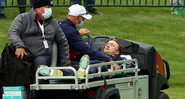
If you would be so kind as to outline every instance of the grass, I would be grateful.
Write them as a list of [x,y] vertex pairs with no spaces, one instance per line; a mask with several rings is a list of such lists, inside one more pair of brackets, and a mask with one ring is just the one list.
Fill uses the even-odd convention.
[[[154,46],[159,52],[159,53],[169,61],[171,72],[171,77],[169,81],[170,88],[164,91],[169,95],[171,99],[184,99],[185,95],[185,80],[183,76],[185,75],[185,66],[184,62],[185,58],[184,53],[185,45],[184,47],[185,38],[184,40],[185,34],[185,27],[184,29],[185,16],[181,15],[172,15],[169,8],[135,8],[121,7],[123,8],[117,7],[116,8],[110,7],[112,8],[106,7],[108,8],[97,8],[104,13],[101,15],[93,15],[93,19],[85,22],[85,28],[90,29],[92,35],[110,35],[117,36],[121,38],[133,40],[149,44]],[[11,23],[14,18],[19,13],[18,8],[7,8],[6,13],[7,19],[0,19],[1,26],[0,27],[0,53],[4,46],[7,41],[7,34]],[[56,19],[61,21],[67,14],[67,8],[63,7],[62,8],[58,7],[53,9],[53,13]]]

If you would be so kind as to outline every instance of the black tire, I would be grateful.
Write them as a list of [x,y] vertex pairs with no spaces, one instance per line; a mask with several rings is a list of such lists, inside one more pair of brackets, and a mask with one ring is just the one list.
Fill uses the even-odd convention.
[[110,96],[106,99],[120,99],[120,96],[118,94],[115,94]]
[[159,97],[159,99],[170,99],[168,95],[166,93],[162,92],[160,92]]
[[111,87],[113,88],[109,88],[103,92],[100,99],[120,99],[120,97],[119,90],[117,88]]

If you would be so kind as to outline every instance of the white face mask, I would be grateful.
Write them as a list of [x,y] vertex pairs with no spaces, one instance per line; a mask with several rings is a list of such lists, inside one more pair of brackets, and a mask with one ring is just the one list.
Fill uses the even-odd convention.
[[43,19],[47,19],[51,17],[52,13],[52,9],[50,8],[44,8],[44,13],[41,15],[45,18]]

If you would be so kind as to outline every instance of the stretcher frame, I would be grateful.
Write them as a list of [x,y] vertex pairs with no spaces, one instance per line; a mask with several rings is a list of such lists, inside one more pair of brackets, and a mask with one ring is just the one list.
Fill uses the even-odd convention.
[[[134,82],[134,83],[138,81],[138,71],[139,73],[140,69],[138,69],[138,61],[135,59],[132,59],[128,60],[124,60],[118,61],[106,62],[95,64],[91,64],[87,66],[85,74],[87,76],[79,78],[78,79],[77,72],[74,68],[70,66],[64,67],[40,67],[36,72],[35,84],[31,84],[30,86],[30,90],[83,90],[94,87],[101,86],[105,85],[105,80],[107,85],[117,84],[127,82]],[[43,76],[39,75],[39,71],[43,69],[58,69],[62,70],[69,69],[73,71],[74,72],[74,76]],[[89,80],[99,77],[109,76],[113,74],[119,74],[122,73],[126,73],[124,74],[131,73],[132,73],[132,75],[127,77],[123,77],[115,78],[113,77],[109,79],[104,80],[106,79],[91,81]],[[56,80],[62,80],[57,83],[42,84],[38,81],[40,80],[51,80],[49,81]],[[89,70],[91,67],[95,67],[98,68],[98,72],[97,73],[89,74]],[[110,65],[111,67],[109,71],[102,72],[101,67],[106,65]],[[122,64],[120,70],[115,70],[111,64]],[[63,81],[64,80],[74,80],[74,83],[59,83]],[[134,67],[131,68],[126,66],[126,63],[130,63],[130,62],[134,63]]]

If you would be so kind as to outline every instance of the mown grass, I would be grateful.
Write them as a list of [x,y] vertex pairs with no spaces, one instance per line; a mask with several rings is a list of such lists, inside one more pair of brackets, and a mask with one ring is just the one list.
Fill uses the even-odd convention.
[[[170,88],[164,91],[170,96],[170,99],[184,99],[185,95],[185,81],[184,77],[185,73],[185,66],[184,62],[185,58],[184,53],[185,45],[184,47],[185,41],[185,30],[184,26],[185,20],[185,16],[181,15],[172,15],[169,8],[135,8],[121,7],[123,8],[117,7],[116,8],[110,7],[112,8],[106,7],[108,8],[97,8],[104,13],[101,15],[93,15],[93,19],[89,21],[86,20],[85,24],[85,28],[90,29],[92,35],[111,35],[120,37],[120,38],[133,40],[149,44],[154,46],[159,52],[159,53],[169,61],[171,72],[171,77],[169,81]],[[0,19],[0,53],[4,46],[7,41],[7,35],[9,27],[12,21],[19,12],[17,8],[7,8],[6,13],[7,19]],[[64,19],[67,14],[67,8],[63,7],[62,8],[58,7],[53,9],[53,13],[56,19],[60,20]]]

